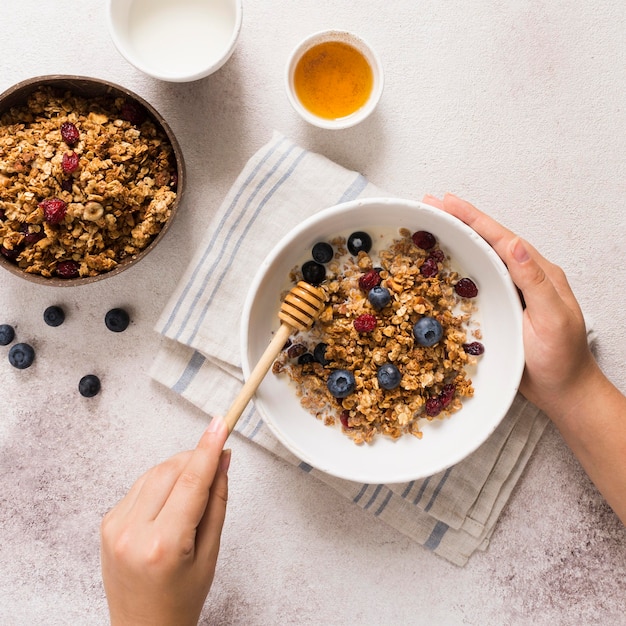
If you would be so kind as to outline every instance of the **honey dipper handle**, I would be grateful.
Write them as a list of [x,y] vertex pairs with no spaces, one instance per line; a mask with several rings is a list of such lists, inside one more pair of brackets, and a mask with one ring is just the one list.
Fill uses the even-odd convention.
[[224,418],[231,433],[239,418],[246,407],[271,366],[276,357],[280,352],[290,335],[295,330],[289,325],[283,322],[262,355],[236,398]]

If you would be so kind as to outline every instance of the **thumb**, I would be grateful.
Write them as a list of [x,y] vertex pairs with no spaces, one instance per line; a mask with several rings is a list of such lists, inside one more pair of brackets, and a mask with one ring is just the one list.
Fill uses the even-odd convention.
[[531,317],[536,313],[543,311],[557,311],[562,304],[562,300],[553,283],[539,261],[542,257],[523,240],[519,237],[515,237],[509,244],[505,261],[512,279],[523,295],[527,310]]

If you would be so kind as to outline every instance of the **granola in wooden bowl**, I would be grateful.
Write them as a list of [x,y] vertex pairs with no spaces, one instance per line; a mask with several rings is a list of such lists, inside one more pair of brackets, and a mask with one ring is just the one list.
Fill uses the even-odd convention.
[[0,263],[10,271],[35,282],[66,286],[91,282],[119,273],[145,256],[165,234],[180,202],[184,181],[184,165],[181,151],[171,130],[152,106],[128,90],[108,82],[82,77],[49,76],[26,81],[15,86],[0,96]]

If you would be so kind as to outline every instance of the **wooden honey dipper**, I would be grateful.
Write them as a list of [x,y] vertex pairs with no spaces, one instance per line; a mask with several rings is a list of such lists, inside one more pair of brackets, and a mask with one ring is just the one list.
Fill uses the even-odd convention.
[[239,418],[265,376],[270,367],[292,333],[296,330],[306,331],[310,328],[323,310],[325,303],[325,295],[322,290],[301,280],[286,296],[281,306],[278,316],[282,323],[262,355],[224,418],[231,433]]

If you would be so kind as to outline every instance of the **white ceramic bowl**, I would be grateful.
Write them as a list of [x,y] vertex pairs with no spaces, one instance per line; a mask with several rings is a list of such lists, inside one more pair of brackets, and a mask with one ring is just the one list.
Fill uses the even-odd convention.
[[322,211],[307,219],[280,241],[261,265],[249,289],[242,315],[241,337],[243,370],[246,377],[257,362],[278,326],[281,291],[289,287],[288,274],[293,267],[305,260],[314,244],[346,231],[364,230],[374,233],[381,229],[428,230],[436,236],[441,246],[452,258],[453,262],[478,284],[479,294],[476,300],[485,349],[473,378],[475,397],[464,400],[462,409],[447,419],[424,421],[422,440],[408,434],[395,441],[378,435],[372,444],[358,446],[342,432],[340,426],[330,427],[303,409],[287,376],[276,376],[270,372],[257,390],[255,404],[271,431],[297,457],[319,470],[344,479],[373,484],[404,482],[429,476],[455,464],[477,449],[491,434],[505,415],[515,397],[524,367],[522,335],[522,310],[517,290],[500,258],[484,240],[462,222],[437,209],[421,203],[389,199],[369,199],[345,203]]
[[186,82],[198,80],[215,72],[230,58],[236,46],[242,23],[242,0],[108,0],[108,20],[110,34],[120,53],[132,64],[146,74],[165,81]]
[[[364,39],[348,31],[336,30],[328,30],[312,34],[302,41],[293,51],[288,60],[286,71],[286,90],[289,101],[297,113],[306,121],[318,127],[326,129],[342,129],[354,126],[367,118],[376,107],[382,95],[384,83],[384,76],[381,62],[375,51]],[[346,44],[354,48],[364,56],[372,71],[373,82],[371,92],[365,104],[354,112],[348,115],[332,119],[318,116],[307,109],[302,103],[297,94],[294,77],[298,63],[305,53],[315,46],[326,42],[338,42]]]

